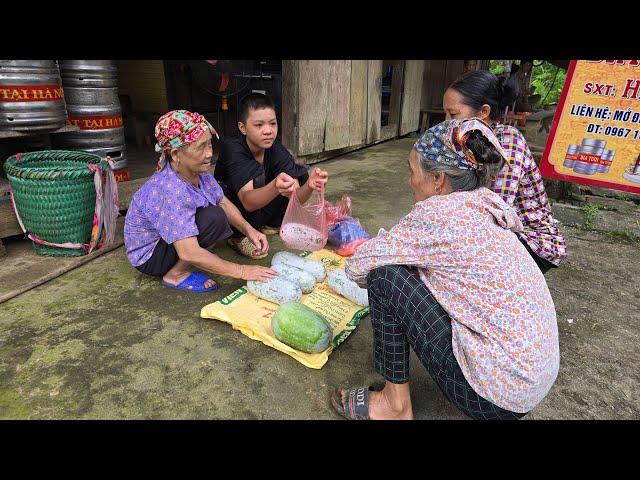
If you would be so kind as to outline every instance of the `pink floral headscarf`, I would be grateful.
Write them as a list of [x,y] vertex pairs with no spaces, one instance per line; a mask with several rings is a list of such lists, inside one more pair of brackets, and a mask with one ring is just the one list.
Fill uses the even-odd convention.
[[173,110],[163,115],[157,122],[155,128],[155,134],[157,141],[155,147],[155,151],[161,153],[156,171],[162,170],[166,163],[166,157],[170,149],[179,147],[194,142],[206,131],[210,131],[218,138],[218,134],[208,121],[201,114],[184,110]]

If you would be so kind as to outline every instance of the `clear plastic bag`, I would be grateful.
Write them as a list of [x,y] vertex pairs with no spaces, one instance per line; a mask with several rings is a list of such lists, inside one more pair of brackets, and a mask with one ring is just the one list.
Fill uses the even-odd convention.
[[290,199],[283,220],[280,230],[280,236],[284,243],[289,249],[307,251],[317,251],[324,247],[327,243],[328,233],[327,221],[325,207],[324,192],[315,193],[316,198],[314,202],[306,205],[301,204],[294,189]]
[[349,216],[336,223],[328,232],[328,242],[335,247],[335,252],[342,256],[350,256],[354,254],[358,247],[371,238],[370,234],[362,227],[358,219]]

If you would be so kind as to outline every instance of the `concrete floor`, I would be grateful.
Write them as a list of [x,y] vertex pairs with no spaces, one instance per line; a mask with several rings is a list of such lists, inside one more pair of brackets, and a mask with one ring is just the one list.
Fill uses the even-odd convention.
[[[130,266],[121,247],[77,269],[0,305],[0,419],[337,419],[328,401],[331,388],[380,381],[372,366],[372,332],[367,318],[320,370],[309,369],[287,356],[239,333],[225,323],[199,318],[200,307],[221,298],[242,284],[219,277],[220,289],[212,294],[191,294],[163,288],[156,279],[143,276]],[[640,354],[640,298],[637,281],[640,276],[640,249],[637,244],[619,237],[567,226],[563,230],[571,253],[566,264],[546,275],[558,312],[561,359],[559,376],[549,395],[524,419],[640,419]],[[381,144],[320,165],[331,173],[328,198],[333,202],[346,192],[352,196],[354,213],[371,233],[391,226],[411,208],[406,157],[414,139],[406,138]],[[416,419],[465,419],[446,399],[412,354],[412,395]],[[241,261],[235,253],[225,247],[218,253],[226,259]],[[272,237],[272,253],[283,248],[278,238]],[[259,263],[269,265],[270,257]]]

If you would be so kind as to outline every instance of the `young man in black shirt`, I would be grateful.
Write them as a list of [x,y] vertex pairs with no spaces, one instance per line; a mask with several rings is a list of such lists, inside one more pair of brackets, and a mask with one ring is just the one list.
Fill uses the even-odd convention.
[[[238,125],[241,135],[230,138],[223,142],[214,175],[216,179],[222,186],[227,197],[240,211],[245,219],[256,229],[266,234],[278,234],[292,192],[297,189],[297,195],[301,203],[306,203],[314,190],[318,191],[325,186],[328,178],[327,172],[315,167],[308,173],[306,167],[296,164],[293,157],[283,145],[276,139],[278,128],[274,104],[268,96],[257,93],[251,93],[242,100],[239,107],[239,120]],[[254,255],[255,246],[238,231],[234,230],[234,234],[228,242],[234,249],[251,258],[264,258],[266,254]]]

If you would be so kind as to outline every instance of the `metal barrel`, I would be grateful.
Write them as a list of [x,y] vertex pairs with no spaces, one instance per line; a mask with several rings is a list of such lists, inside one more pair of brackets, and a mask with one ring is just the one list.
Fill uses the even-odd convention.
[[580,146],[574,144],[570,144],[567,149],[567,153],[563,162],[563,166],[570,168],[573,168],[576,158],[580,150]]
[[55,136],[54,141],[57,147],[64,149],[85,151],[97,154],[103,157],[109,156],[115,163],[115,169],[124,168],[127,164],[126,149],[122,116],[117,87],[103,88],[79,87],[65,87],[65,94],[67,102],[68,118],[69,122],[79,127],[79,131],[63,133]]
[[601,162],[598,166],[598,173],[609,173],[611,165],[615,156],[615,151],[611,150],[604,149],[602,153],[601,158]]
[[83,87],[104,88],[117,87],[117,66],[113,60],[59,60],[60,69],[60,73],[64,87]]
[[[606,141],[592,138],[583,138],[580,149],[580,154],[582,154],[600,157],[606,145]],[[598,172],[598,163],[580,161],[576,159],[573,170],[577,173],[588,175],[593,175]]]
[[588,147],[592,148],[596,150],[600,149],[601,151],[606,146],[606,142],[607,141],[598,139],[590,138],[584,138],[581,143],[582,147]]
[[0,130],[27,131],[38,131],[43,132],[52,131],[65,126],[67,114],[59,69],[55,61],[51,60],[0,60]]

